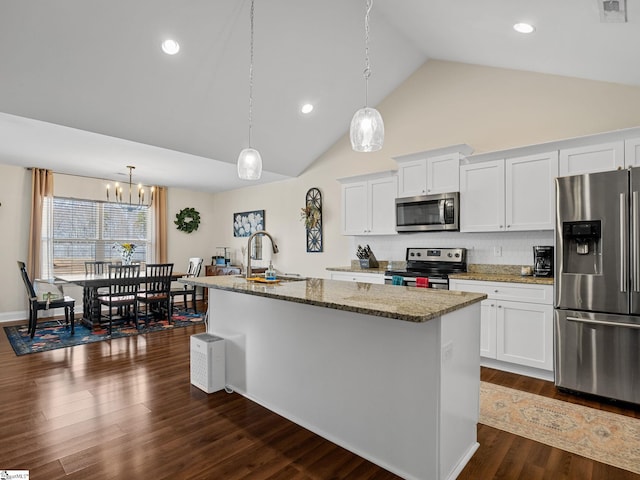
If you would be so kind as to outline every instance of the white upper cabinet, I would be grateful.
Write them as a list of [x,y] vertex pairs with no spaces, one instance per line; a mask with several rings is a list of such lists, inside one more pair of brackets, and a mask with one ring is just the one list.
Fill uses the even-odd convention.
[[505,164],[504,159],[473,164],[464,165],[460,166],[460,231],[472,232],[503,231],[505,222],[505,189],[504,174]]
[[414,196],[425,195],[427,191],[427,169],[426,160],[417,160],[398,164],[398,197],[410,197]]
[[398,197],[407,197],[454,192],[459,191],[459,167],[461,158],[472,153],[472,148],[466,144],[462,144],[396,157],[394,157],[398,165]]
[[627,139],[625,142],[625,167],[633,167],[640,166],[640,138],[635,138],[631,139]]
[[444,155],[427,159],[427,194],[433,194],[455,192],[459,192],[459,176],[460,154],[456,154]]
[[368,183],[364,181],[342,184],[342,234],[347,235],[361,235],[367,230],[368,226],[367,209],[368,211],[368,201],[367,197]]
[[342,183],[342,217],[341,234],[346,235],[381,235],[396,234],[395,225],[395,201],[398,189],[398,180],[396,174],[388,171],[383,173],[342,179],[338,180]]
[[558,152],[545,153],[465,165],[460,167],[460,230],[470,232],[542,230],[554,230],[554,179],[558,173]]
[[558,151],[541,154],[505,159],[505,173],[506,177],[505,188],[506,194],[505,209],[505,223],[507,231],[538,230],[553,230],[555,221],[555,187],[554,180],[558,173]]
[[559,176],[567,176],[614,170],[625,167],[625,141],[616,141],[572,148],[561,148],[559,160]]

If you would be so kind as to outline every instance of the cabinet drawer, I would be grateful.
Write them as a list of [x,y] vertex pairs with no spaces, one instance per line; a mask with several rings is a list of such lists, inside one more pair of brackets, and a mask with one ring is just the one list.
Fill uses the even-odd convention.
[[452,279],[450,282],[450,289],[455,290],[487,294],[489,299],[515,301],[535,303],[553,305],[553,287],[549,285],[539,285],[499,282],[489,282],[466,280],[458,280]]
[[329,277],[334,280],[369,283],[376,284],[384,284],[384,274],[369,274],[363,273],[341,272],[331,272]]

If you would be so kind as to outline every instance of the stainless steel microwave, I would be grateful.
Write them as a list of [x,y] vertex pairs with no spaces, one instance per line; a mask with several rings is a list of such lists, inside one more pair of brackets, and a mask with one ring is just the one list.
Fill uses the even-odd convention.
[[396,228],[397,232],[452,231],[459,230],[459,192],[450,193],[420,196],[399,198],[396,199]]

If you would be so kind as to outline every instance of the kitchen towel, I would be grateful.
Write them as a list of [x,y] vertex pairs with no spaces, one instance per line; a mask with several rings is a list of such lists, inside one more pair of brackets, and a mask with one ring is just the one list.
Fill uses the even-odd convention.
[[392,284],[395,285],[403,285],[404,283],[404,279],[402,276],[394,275],[392,278]]
[[416,280],[416,287],[427,288],[429,288],[429,279],[425,277],[417,277]]

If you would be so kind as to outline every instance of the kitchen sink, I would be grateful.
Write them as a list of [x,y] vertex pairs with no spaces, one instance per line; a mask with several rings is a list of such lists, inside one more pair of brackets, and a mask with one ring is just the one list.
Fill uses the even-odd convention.
[[[277,275],[276,279],[281,282],[289,282],[302,281],[307,280],[307,277],[304,277],[296,275],[286,275],[282,274],[284,275]],[[235,277],[241,278],[245,278],[245,276],[243,275],[238,275]],[[254,277],[258,277],[263,278],[263,277],[259,275],[255,275]],[[266,283],[270,283],[268,282],[263,282]],[[248,280],[251,281],[253,280]]]

